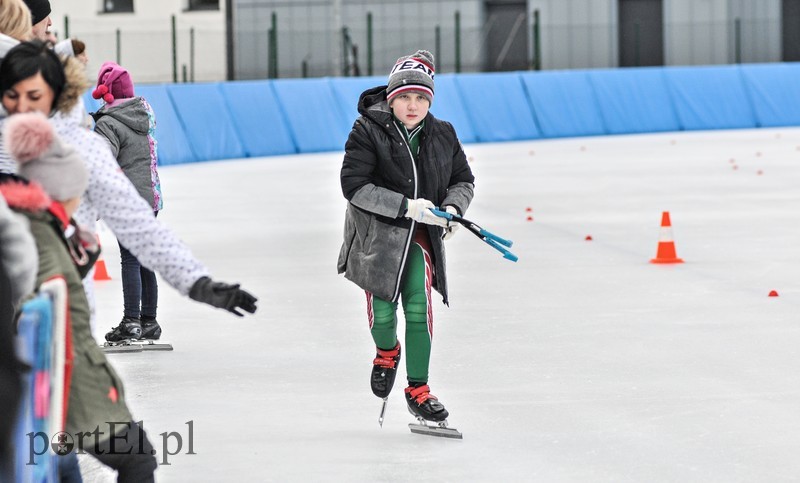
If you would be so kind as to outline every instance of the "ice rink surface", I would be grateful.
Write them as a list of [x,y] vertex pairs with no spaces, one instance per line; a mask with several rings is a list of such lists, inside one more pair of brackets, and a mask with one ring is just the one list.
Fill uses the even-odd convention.
[[[405,368],[400,369],[383,428],[378,427],[379,401],[369,390],[368,376],[375,351],[368,331],[364,293],[335,272],[345,210],[338,179],[342,152],[161,167],[165,209],[158,218],[171,226],[220,281],[240,282],[260,298],[258,314],[243,319],[191,301],[161,281],[158,319],[175,351],[110,355],[123,378],[130,407],[165,462],[164,441],[172,454],[156,473],[160,482],[209,481],[547,481],[640,482],[644,481],[797,482],[800,469],[800,129],[765,129],[585,138],[465,146],[476,178],[475,198],[467,217],[513,242],[519,262],[514,264],[463,229],[447,245],[451,306],[446,308],[437,294],[430,386],[451,413],[450,424],[464,433],[462,442],[410,434],[403,395]],[[98,339],[122,317],[122,299],[117,248],[109,231],[101,233],[112,281],[98,283]],[[658,244],[662,211],[670,211],[680,265],[650,265]],[[88,463],[86,481],[107,481],[108,474]]]

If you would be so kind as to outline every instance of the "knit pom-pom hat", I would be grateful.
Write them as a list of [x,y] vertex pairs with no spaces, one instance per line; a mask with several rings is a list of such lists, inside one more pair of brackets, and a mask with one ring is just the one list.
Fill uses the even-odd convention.
[[81,196],[88,186],[88,172],[82,159],[72,147],[61,142],[55,134],[51,125],[43,114],[36,112],[11,115],[6,121],[3,131],[3,136],[7,150],[11,157],[19,163],[19,175],[29,180],[39,183],[50,197],[58,201],[65,201]]
[[118,99],[125,99],[134,97],[134,87],[133,82],[128,71],[114,62],[109,61],[103,64],[98,74],[97,85],[92,93],[92,97],[96,99],[102,99],[107,103],[111,103]]
[[400,94],[405,92],[414,91],[422,93],[428,100],[432,104],[434,93],[434,83],[435,67],[433,54],[425,50],[418,50],[412,55],[401,57],[397,60],[389,75],[387,90],[387,100],[390,104],[393,98]]

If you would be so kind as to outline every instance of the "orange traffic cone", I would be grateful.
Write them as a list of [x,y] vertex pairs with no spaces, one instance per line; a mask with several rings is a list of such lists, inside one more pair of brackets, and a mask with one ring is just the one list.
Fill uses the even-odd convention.
[[[95,263],[95,269],[94,273],[93,280],[98,281],[105,281],[112,280],[107,270],[105,262],[101,251],[100,255]],[[100,241],[99,236],[96,235],[97,243],[100,248]]]
[[661,230],[656,258],[650,260],[650,263],[668,264],[669,263],[683,263],[683,260],[677,257],[676,251],[672,235],[671,225],[669,212],[662,212]]

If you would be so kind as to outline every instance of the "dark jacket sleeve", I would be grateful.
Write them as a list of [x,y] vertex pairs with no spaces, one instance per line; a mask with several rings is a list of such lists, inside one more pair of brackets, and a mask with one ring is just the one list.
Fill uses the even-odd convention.
[[375,214],[391,218],[399,217],[405,202],[405,198],[402,194],[374,184],[373,174],[377,167],[378,160],[376,150],[370,137],[364,120],[361,118],[356,121],[345,145],[345,153],[340,176],[343,195],[355,206]]
[[444,206],[450,205],[455,207],[461,215],[464,215],[474,195],[474,177],[462,147],[456,135],[454,128],[448,123],[446,123],[452,133],[454,139],[452,157],[452,171],[448,186],[447,193],[441,205]]

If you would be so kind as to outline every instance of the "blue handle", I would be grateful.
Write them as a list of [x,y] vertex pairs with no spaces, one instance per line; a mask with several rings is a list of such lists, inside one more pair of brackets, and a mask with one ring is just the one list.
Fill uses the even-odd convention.
[[436,216],[444,218],[448,220],[452,220],[455,216],[445,211],[440,210],[437,208],[429,208],[430,211]]
[[[518,257],[503,247],[511,247],[514,243],[510,240],[506,240],[482,228],[480,228],[478,232],[482,238],[481,239],[492,247],[501,252],[504,258],[514,262],[518,262]],[[452,221],[454,219],[462,217],[437,209],[439,208],[428,208],[435,215]],[[474,227],[478,227],[472,223],[465,220],[462,221],[467,222]]]
[[491,239],[485,238],[484,241],[491,246],[502,253],[504,258],[514,262],[518,262],[518,257],[493,240]]
[[513,241],[504,239],[484,229],[480,230],[481,235],[485,236],[486,238],[491,239],[509,248],[513,246]]

